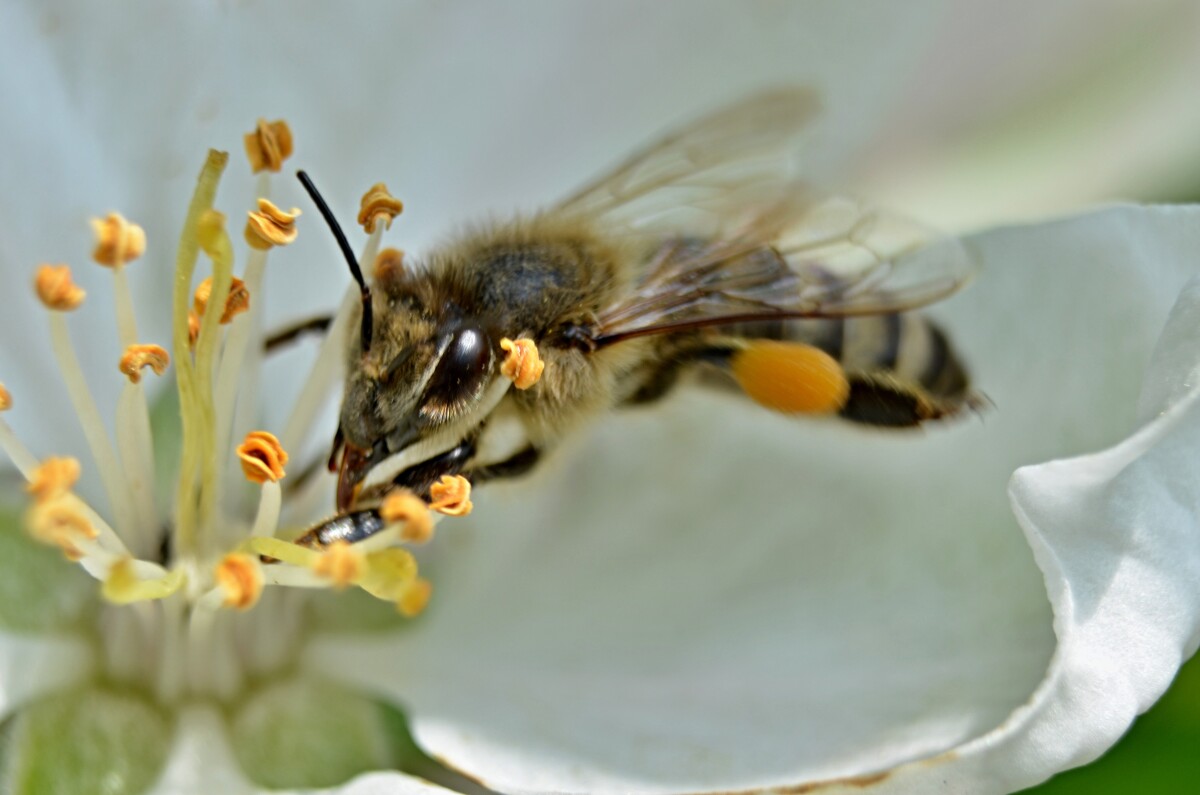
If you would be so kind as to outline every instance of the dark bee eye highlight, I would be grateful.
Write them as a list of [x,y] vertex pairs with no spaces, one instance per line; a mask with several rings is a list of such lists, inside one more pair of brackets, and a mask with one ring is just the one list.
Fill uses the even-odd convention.
[[441,421],[460,411],[480,394],[492,367],[493,359],[492,345],[487,336],[479,328],[467,327],[455,331],[426,387],[424,402],[421,412],[428,420]]

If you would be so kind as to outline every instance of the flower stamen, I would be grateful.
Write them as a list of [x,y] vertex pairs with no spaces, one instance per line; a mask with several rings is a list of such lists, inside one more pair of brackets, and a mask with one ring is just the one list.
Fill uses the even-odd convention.
[[378,224],[383,224],[385,229],[390,229],[392,222],[403,210],[403,203],[398,199],[390,194],[385,184],[381,182],[375,184],[363,195],[357,220],[364,228],[367,233],[371,234],[375,232]]
[[242,611],[252,608],[258,601],[263,591],[264,581],[261,563],[253,556],[242,553],[230,553],[223,558],[216,568],[214,574],[215,579],[224,596],[224,606]]
[[432,584],[424,578],[416,578],[396,602],[397,609],[404,616],[410,618],[415,617],[424,611],[430,599],[432,592]]
[[106,601],[119,605],[125,605],[147,601],[163,600],[177,592],[187,580],[182,570],[175,570],[156,577],[146,579],[139,577],[139,564],[143,562],[127,557],[118,560],[112,564],[101,588],[101,594]]
[[36,502],[43,503],[59,498],[68,492],[78,480],[81,472],[79,461],[72,457],[49,457],[37,466],[30,475],[25,490],[31,494]]
[[[229,324],[234,317],[248,310],[250,306],[250,294],[243,280],[232,276],[219,320],[219,324]],[[193,303],[193,309],[198,319],[203,318],[212,293],[213,281],[211,277],[202,281],[198,286],[194,294]]]
[[131,223],[118,213],[113,212],[103,219],[95,219],[91,221],[97,242],[92,256],[94,261],[106,267],[117,268],[137,259],[144,253],[146,242],[144,230],[140,226]]
[[169,365],[169,356],[166,350],[160,346],[152,344],[135,344],[126,348],[119,364],[119,369],[134,385],[141,382],[141,370],[148,367],[157,375],[161,376]]
[[237,447],[236,453],[242,464],[243,472],[247,479],[260,485],[269,482],[276,482],[286,476],[284,468],[288,460],[288,455],[279,441],[273,434],[265,431],[253,431],[247,434],[242,444]]
[[434,525],[429,508],[424,501],[408,490],[400,489],[388,494],[379,509],[380,516],[387,523],[401,523],[400,537],[403,541],[420,544],[426,542],[432,537]]
[[248,211],[248,219],[244,234],[246,241],[252,248],[265,251],[275,246],[289,245],[297,238],[298,230],[294,221],[302,212],[297,208],[293,208],[289,211],[283,211],[266,198],[258,198],[258,212]]
[[59,312],[72,311],[80,305],[87,293],[73,282],[69,266],[65,265],[56,266],[45,264],[36,269],[35,286],[38,297],[47,308]]
[[342,590],[359,580],[367,568],[366,556],[344,540],[338,540],[326,547],[314,561],[311,567],[314,573],[330,581],[335,590]]
[[500,370],[502,375],[512,380],[515,387],[520,390],[528,389],[538,382],[544,370],[545,365],[533,340],[521,338],[515,341],[505,337],[500,343],[500,348],[508,353],[502,364]]
[[471,511],[473,506],[470,500],[471,484],[466,478],[460,475],[443,475],[441,479],[430,488],[431,501],[429,505],[430,509],[446,515],[455,517],[468,515]]
[[264,170],[279,172],[284,161],[293,153],[293,139],[291,131],[285,120],[277,120],[269,123],[264,119],[259,119],[255,130],[244,135],[245,151],[253,172],[258,173]]

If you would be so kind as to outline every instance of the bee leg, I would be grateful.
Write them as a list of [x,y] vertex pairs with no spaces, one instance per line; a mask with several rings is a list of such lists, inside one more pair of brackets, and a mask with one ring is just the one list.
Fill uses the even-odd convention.
[[541,458],[542,450],[528,445],[507,459],[491,464],[473,468],[465,474],[472,483],[477,485],[487,481],[520,477],[530,472]]
[[323,315],[304,320],[285,327],[267,336],[263,346],[265,352],[271,353],[286,345],[291,343],[308,334],[326,332],[332,321],[332,315]]
[[943,400],[931,394],[919,385],[883,374],[849,374],[850,389],[849,396],[839,413],[842,418],[858,423],[882,427],[899,428],[915,427],[927,421],[936,420],[951,416],[965,406],[969,407],[971,401],[955,400]]

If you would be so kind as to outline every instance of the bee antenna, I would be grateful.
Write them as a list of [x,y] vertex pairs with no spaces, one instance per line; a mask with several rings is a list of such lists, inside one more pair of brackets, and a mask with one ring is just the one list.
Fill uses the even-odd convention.
[[360,287],[362,304],[361,347],[364,353],[370,348],[373,332],[373,316],[370,290],[364,278],[358,262],[337,220],[312,181],[304,170],[298,170],[297,177],[317,207],[333,234],[355,280]]

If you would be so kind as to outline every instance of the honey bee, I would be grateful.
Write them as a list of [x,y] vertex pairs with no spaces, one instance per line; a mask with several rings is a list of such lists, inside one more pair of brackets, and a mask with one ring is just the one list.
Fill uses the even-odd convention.
[[[359,335],[349,345],[340,424],[330,461],[337,474],[336,518],[310,532],[311,542],[363,538],[381,527],[369,506],[398,486],[423,494],[444,474],[461,474],[474,484],[526,474],[567,433],[615,408],[656,402],[684,380],[735,388],[764,406],[787,413],[828,414],[855,423],[900,429],[954,416],[975,403],[965,370],[942,330],[913,310],[952,294],[970,278],[972,263],[959,242],[849,198],[827,195],[788,176],[788,158],[819,104],[811,91],[794,89],[756,95],[672,132],[575,193],[542,212],[476,228],[430,253],[424,262],[383,271],[369,287],[324,202],[303,174],[301,179],[334,230],[362,292]],[[545,367],[539,381],[523,390],[501,372],[504,340],[531,340]]]

